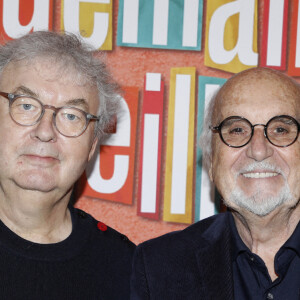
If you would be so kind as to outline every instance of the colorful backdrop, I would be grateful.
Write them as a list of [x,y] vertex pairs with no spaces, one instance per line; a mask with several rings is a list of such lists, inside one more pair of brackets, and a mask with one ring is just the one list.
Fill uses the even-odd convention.
[[97,154],[77,184],[78,199],[75,205],[90,213],[96,218],[127,235],[133,242],[138,243],[171,231],[183,229],[190,224],[220,211],[220,197],[209,182],[207,174],[202,168],[201,150],[197,147],[205,107],[217,89],[234,73],[256,66],[264,66],[279,70],[297,78],[300,74],[300,39],[299,0],[89,0],[0,0],[0,32],[2,40],[13,39],[28,32],[44,29],[58,31],[65,30],[81,35],[84,40],[105,53],[107,63],[114,77],[125,90],[121,102],[121,113],[117,116],[116,131],[98,150]]

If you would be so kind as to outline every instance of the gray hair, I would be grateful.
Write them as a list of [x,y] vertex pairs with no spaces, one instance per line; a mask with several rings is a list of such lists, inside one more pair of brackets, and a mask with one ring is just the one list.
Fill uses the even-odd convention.
[[[30,61],[39,58],[49,58],[54,60],[54,62],[61,66],[61,70],[72,70],[76,77],[78,84],[88,84],[92,86],[96,86],[98,91],[99,105],[98,115],[100,119],[95,129],[95,135],[102,139],[108,136],[109,126],[111,126],[118,111],[120,96],[120,90],[119,86],[112,78],[103,60],[103,57],[99,58],[102,54],[97,51],[87,44],[83,42],[80,38],[73,34],[69,33],[61,33],[46,31],[37,31],[23,36],[14,40],[9,41],[0,48],[0,76],[6,66],[11,62],[26,60]],[[97,52],[97,58],[95,55]]]
[[212,158],[212,132],[210,128],[212,124],[213,114],[217,96],[219,89],[215,92],[215,93],[205,109],[204,118],[202,125],[201,133],[199,141],[199,145],[202,151],[202,158],[203,166],[208,170],[210,166]]

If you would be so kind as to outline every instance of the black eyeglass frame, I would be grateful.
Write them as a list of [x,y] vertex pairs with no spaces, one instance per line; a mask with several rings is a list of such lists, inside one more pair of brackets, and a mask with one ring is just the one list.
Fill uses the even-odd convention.
[[[45,109],[49,109],[53,110],[53,123],[57,131],[62,135],[68,137],[77,137],[83,134],[87,128],[91,120],[99,121],[100,117],[93,115],[73,106],[68,106],[56,107],[51,105],[47,105],[43,104],[40,100],[34,97],[23,94],[16,94],[8,93],[0,91],[0,95],[7,99],[9,102],[9,113],[13,121],[17,124],[21,126],[33,126],[39,122],[42,118],[45,112]],[[15,100],[22,97],[24,97],[32,99],[36,101],[41,105],[42,109],[42,111],[38,119],[32,124],[23,124],[19,123],[12,117],[11,112],[11,107]],[[64,134],[57,128],[56,121],[56,116],[58,111],[65,108],[71,108],[81,112],[85,116],[86,122],[84,127],[80,133],[76,135],[68,135]]]
[[[265,124],[256,124],[252,125],[250,121],[247,119],[243,117],[239,116],[231,116],[226,118],[217,126],[209,126],[209,128],[213,131],[218,132],[221,139],[223,143],[224,143],[228,146],[234,148],[240,148],[246,146],[251,140],[253,136],[254,132],[254,127],[257,126],[263,126],[264,128],[264,135],[271,144],[277,147],[281,147],[282,148],[287,147],[293,144],[297,139],[299,135],[300,127],[300,125],[298,121],[294,118],[288,115],[279,115],[273,117]],[[287,118],[289,119],[297,125],[297,134],[295,138],[292,142],[287,145],[280,146],[273,143],[269,138],[267,132],[267,128],[270,122],[278,118]],[[234,146],[227,143],[224,139],[221,132],[222,126],[224,125],[226,121],[230,120],[231,119],[239,119],[245,121],[250,125],[251,129],[251,134],[248,141],[242,145],[238,146]]]

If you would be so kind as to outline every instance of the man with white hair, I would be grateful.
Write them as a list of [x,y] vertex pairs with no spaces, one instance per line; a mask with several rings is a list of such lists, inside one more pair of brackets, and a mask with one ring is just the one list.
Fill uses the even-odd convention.
[[131,299],[192,299],[240,299],[300,299],[300,183],[300,140],[299,136],[300,124],[300,87],[294,80],[280,72],[265,68],[254,68],[242,72],[230,78],[218,92],[212,101],[208,110],[202,136],[203,154],[207,164],[210,178],[215,184],[227,207],[228,211],[201,221],[180,232],[171,233],[139,245],[135,255]]
[[119,95],[118,87],[111,78],[104,63],[95,56],[93,50],[72,34],[62,34],[44,31],[32,33],[7,43],[0,47],[0,232],[0,299],[7,299],[129,299],[129,283],[134,246],[126,237],[98,221],[88,214],[72,207],[69,203],[74,184],[84,171],[96,148],[98,141],[106,136],[106,130],[117,111]]

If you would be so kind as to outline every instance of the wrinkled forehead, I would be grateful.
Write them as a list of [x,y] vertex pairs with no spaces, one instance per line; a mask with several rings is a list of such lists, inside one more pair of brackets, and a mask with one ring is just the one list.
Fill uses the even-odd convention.
[[49,101],[55,101],[50,103],[56,106],[63,106],[68,101],[73,101],[72,104],[77,103],[86,103],[88,110],[93,114],[97,114],[99,107],[99,96],[97,86],[90,83],[82,74],[72,67],[68,67],[64,68],[64,64],[57,62],[52,59],[42,57],[35,59],[14,61],[7,64],[0,74],[0,91],[19,93],[24,93]]
[[255,112],[259,107],[264,108],[274,106],[284,106],[293,107],[298,119],[300,116],[300,89],[299,84],[289,77],[279,72],[268,69],[252,69],[236,75],[227,81],[217,94],[213,111],[213,120],[217,122],[224,117],[224,114],[228,115],[228,112],[234,111],[237,106],[242,110],[244,106],[246,111],[249,115],[249,110]]
[[26,72],[26,69],[29,68],[33,69],[41,78],[50,82],[53,81],[59,81],[66,84],[71,83],[81,86],[90,85],[90,86],[94,85],[91,79],[78,69],[76,65],[65,59],[60,58],[56,57],[42,56],[30,58],[17,61],[13,61],[7,64],[0,74],[0,78],[4,76],[8,75],[7,70],[13,73],[22,72]]

